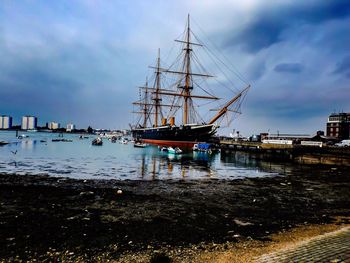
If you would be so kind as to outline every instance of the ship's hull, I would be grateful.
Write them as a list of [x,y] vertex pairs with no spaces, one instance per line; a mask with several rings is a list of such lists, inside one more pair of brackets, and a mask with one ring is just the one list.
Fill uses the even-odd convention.
[[137,140],[141,140],[145,142],[160,145],[187,147],[192,147],[195,143],[207,141],[211,139],[216,132],[217,126],[211,124],[207,125],[194,125],[172,126],[163,126],[152,128],[145,128],[133,129],[132,132],[133,137]]

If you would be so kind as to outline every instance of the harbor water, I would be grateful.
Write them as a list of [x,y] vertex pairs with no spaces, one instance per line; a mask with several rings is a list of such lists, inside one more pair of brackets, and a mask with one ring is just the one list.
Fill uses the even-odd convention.
[[[278,174],[272,169],[256,165],[254,161],[240,156],[222,157],[220,153],[216,154],[201,153],[192,151],[178,155],[162,152],[155,146],[149,146],[145,148],[135,148],[132,143],[125,144],[113,143],[103,138],[103,146],[92,146],[91,142],[97,136],[91,135],[84,139],[80,139],[78,134],[64,134],[61,138],[59,133],[33,132],[20,132],[19,135],[24,135],[23,139],[17,139],[14,131],[0,131],[0,141],[6,141],[11,143],[0,147],[0,172],[11,174],[46,174],[52,176],[80,179],[155,180],[197,180],[210,178],[227,180],[240,178],[274,176]],[[51,141],[55,139],[63,139],[67,141]]]

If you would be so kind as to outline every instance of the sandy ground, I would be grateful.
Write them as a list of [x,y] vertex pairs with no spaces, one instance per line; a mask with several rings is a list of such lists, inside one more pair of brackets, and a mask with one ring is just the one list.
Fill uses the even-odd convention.
[[136,253],[126,253],[116,260],[112,260],[112,262],[149,262],[160,257],[172,262],[190,262],[235,263],[242,263],[253,262],[258,257],[262,255],[268,254],[277,250],[294,247],[302,242],[309,240],[314,237],[338,230],[350,225],[350,217],[339,217],[334,219],[335,223],[331,224],[303,225],[296,226],[292,229],[272,234],[269,237],[270,241],[246,240],[241,240],[237,242],[228,242],[224,244],[208,244],[201,250],[194,246],[190,248],[179,248],[163,249],[155,252],[151,250],[148,250]]
[[174,262],[247,262],[252,257],[286,245],[297,240],[335,229],[342,225],[349,223],[350,209],[350,174],[348,169],[320,168],[299,168],[291,175],[265,178],[243,179],[227,181],[210,179],[204,180],[156,181],[77,180],[44,176],[22,175],[0,175],[0,258],[4,261],[22,260],[86,262],[90,261],[139,262],[159,261],[166,262],[170,259]]

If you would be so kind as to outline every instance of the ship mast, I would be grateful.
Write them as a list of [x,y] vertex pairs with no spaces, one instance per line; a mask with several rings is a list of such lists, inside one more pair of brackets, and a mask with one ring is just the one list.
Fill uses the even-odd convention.
[[[154,105],[150,103],[149,100],[149,93],[150,88],[148,86],[148,78],[146,78],[146,81],[145,86],[139,87],[140,93],[140,100],[132,103],[134,104],[132,105],[139,105],[140,107],[140,111],[133,111],[133,113],[142,114],[143,119],[143,123],[142,127],[145,128],[147,125],[147,120],[148,122],[151,111],[150,113],[150,106]],[[141,94],[142,90],[144,90],[143,92],[144,96],[142,98]]]
[[[219,100],[220,99],[208,93],[210,96],[196,95],[192,95],[193,85],[193,76],[198,77],[214,77],[207,74],[193,73],[191,69],[191,59],[193,50],[192,47],[193,45],[198,46],[202,46],[202,44],[198,43],[191,42],[190,16],[188,13],[187,25],[185,35],[183,40],[175,40],[175,41],[183,44],[183,62],[180,71],[167,69],[160,69],[166,73],[175,74],[185,76],[180,78],[178,88],[183,90],[179,93],[167,92],[162,91],[158,94],[169,96],[177,96],[183,98],[183,125],[189,124],[192,116],[191,114],[192,110],[194,114],[194,112],[192,98]],[[180,84],[183,80],[185,83]]]
[[[162,107],[169,107],[173,108],[180,107],[172,104],[161,104],[162,99],[161,96],[164,92],[171,92],[171,90],[163,89],[161,87],[161,74],[163,69],[160,66],[160,50],[158,50],[158,56],[155,68],[152,66],[150,67],[155,69],[154,76],[154,82],[153,87],[148,87],[148,80],[147,78],[145,86],[139,87],[143,92],[143,97],[138,101],[132,103],[141,107],[140,111],[134,113],[142,114],[143,120],[143,128],[147,128],[147,122],[152,123],[150,115],[154,114],[154,121],[152,126],[155,127],[161,126],[159,124],[159,116],[163,117],[162,112]],[[151,102],[150,97],[151,93],[152,95]]]
[[148,78],[146,78],[145,89],[145,93],[143,113],[144,118],[143,121],[143,127],[146,127],[147,126],[148,110]]
[[160,112],[160,103],[161,99],[159,95],[160,89],[160,77],[161,73],[160,62],[160,49],[158,49],[158,54],[156,70],[155,86],[155,90],[154,95],[155,95],[153,99],[155,107],[154,126],[154,127],[158,127],[158,120]]
[[185,52],[186,74],[185,78],[184,97],[184,106],[183,119],[183,123],[185,126],[188,122],[188,105],[190,97],[190,83],[191,79],[190,70],[190,51],[191,53],[190,44],[190,17],[188,13],[187,30],[186,45]]

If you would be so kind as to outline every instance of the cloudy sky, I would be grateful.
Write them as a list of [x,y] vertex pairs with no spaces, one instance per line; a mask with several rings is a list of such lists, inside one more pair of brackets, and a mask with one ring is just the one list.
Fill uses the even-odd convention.
[[[242,107],[242,115],[228,128],[239,130],[246,135],[263,131],[286,133],[313,133],[317,130],[324,130],[327,117],[331,112],[350,111],[350,3],[346,0],[332,1],[314,0],[306,1],[208,0],[146,1],[142,0],[122,1],[95,1],[91,0],[41,1],[28,0],[20,1],[5,0],[0,2],[0,114],[10,114],[18,124],[22,115],[29,114],[38,116],[40,125],[48,121],[71,122],[82,128],[89,126],[111,128],[126,128],[133,119],[131,102],[138,98],[137,86],[142,85],[149,70],[148,66],[154,62],[159,47],[165,55],[169,52],[174,40],[183,31],[188,12],[193,19],[194,29],[198,29],[197,35],[209,40],[244,77],[252,86]],[[237,87],[244,87],[243,83],[236,82]]]

